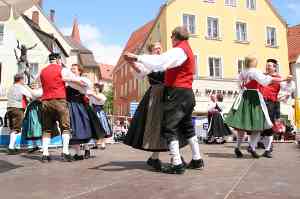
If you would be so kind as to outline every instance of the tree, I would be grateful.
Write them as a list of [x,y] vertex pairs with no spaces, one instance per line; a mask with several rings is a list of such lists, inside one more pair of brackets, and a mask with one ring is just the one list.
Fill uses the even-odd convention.
[[109,86],[109,89],[104,92],[104,93],[107,98],[107,100],[104,107],[105,112],[109,114],[112,114],[113,108],[113,90],[112,86]]

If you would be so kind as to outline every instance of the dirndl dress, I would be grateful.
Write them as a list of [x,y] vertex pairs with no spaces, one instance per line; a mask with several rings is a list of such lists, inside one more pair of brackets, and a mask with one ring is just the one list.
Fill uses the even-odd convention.
[[93,104],[92,106],[94,111],[95,112],[99,122],[100,122],[100,127],[104,132],[104,138],[109,138],[113,136],[113,132],[109,121],[107,116],[104,110],[104,106],[102,105],[97,105]]
[[72,136],[70,142],[71,145],[78,144],[88,143],[92,137],[92,130],[91,123],[87,110],[87,106],[84,101],[84,95],[82,94],[77,90],[70,87],[67,87],[67,98],[70,115],[70,121],[72,132]]
[[22,125],[22,135],[24,135],[26,140],[36,140],[41,139],[43,134],[42,131],[42,122],[41,124],[42,118],[41,120],[42,114],[42,104],[40,101],[36,100],[34,101],[32,101],[27,107],[25,112],[25,116]]
[[232,134],[232,133],[230,129],[226,123],[224,123],[224,121],[223,116],[221,112],[222,110],[216,104],[215,110],[209,112],[209,127],[207,137],[208,137],[208,141],[213,141],[214,143],[218,143],[217,139],[223,138]]
[[[140,150],[155,152],[164,152],[169,150],[167,141],[161,135],[162,122],[163,114],[162,108],[163,104],[164,86],[162,85],[164,74],[165,73],[160,72],[156,73],[151,73],[149,79],[151,85],[149,89],[147,90],[138,107],[130,124],[129,129],[125,138],[124,144]],[[183,147],[187,145],[186,139],[179,138],[180,147]]]
[[260,132],[272,128],[273,125],[270,119],[266,105],[262,95],[257,89],[243,89],[238,96],[235,101],[229,113],[225,118],[225,122],[227,125],[236,129],[248,132]]

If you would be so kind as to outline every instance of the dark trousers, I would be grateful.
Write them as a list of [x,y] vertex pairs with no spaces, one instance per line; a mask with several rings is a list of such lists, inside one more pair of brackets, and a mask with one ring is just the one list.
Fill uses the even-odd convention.
[[168,143],[175,140],[178,140],[179,137],[183,137],[186,139],[188,139],[195,136],[195,132],[194,127],[192,121],[192,115],[195,105],[195,99],[194,94],[192,89],[178,88],[170,88],[166,87],[164,92],[163,103],[163,111],[162,132],[162,136],[166,139]]
[[[274,102],[269,100],[265,100],[265,104],[266,103],[269,115],[270,118],[273,123],[278,119],[280,118],[280,102]],[[262,136],[271,136],[273,135],[273,131],[272,129],[268,129],[268,130],[263,131],[261,135]]]

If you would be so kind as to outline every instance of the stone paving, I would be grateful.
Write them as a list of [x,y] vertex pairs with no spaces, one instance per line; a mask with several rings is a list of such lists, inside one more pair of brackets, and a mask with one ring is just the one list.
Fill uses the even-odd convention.
[[[109,145],[106,151],[96,150],[92,151],[95,158],[79,162],[65,163],[60,161],[59,149],[51,151],[55,160],[48,164],[41,163],[39,154],[28,154],[24,153],[17,156],[8,156],[4,153],[0,153],[0,199],[7,199],[80,199],[148,199],[226,199],[300,199],[300,149],[294,144],[275,144],[274,159],[261,158],[257,160],[252,159],[244,149],[245,159],[236,159],[233,154],[233,144],[217,145],[200,145],[207,167],[201,171],[187,171],[183,176],[169,175],[154,172],[144,163],[150,154],[142,151],[134,150],[121,144]],[[190,160],[190,151],[188,147],[182,151],[186,160]],[[168,154],[164,153],[161,158],[166,163],[169,159]]]

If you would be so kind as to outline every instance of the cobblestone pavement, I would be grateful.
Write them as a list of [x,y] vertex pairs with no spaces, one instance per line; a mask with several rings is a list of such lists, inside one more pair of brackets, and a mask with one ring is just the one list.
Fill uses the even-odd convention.
[[[55,160],[48,164],[41,163],[39,153],[30,155],[25,153],[17,156],[8,156],[4,153],[0,153],[0,199],[7,199],[78,199],[151,199],[236,199],[300,199],[300,151],[295,144],[275,144],[274,159],[261,158],[255,161],[244,151],[246,155],[244,159],[236,159],[233,154],[234,144],[218,145],[200,145],[207,167],[201,171],[187,171],[183,176],[169,175],[154,172],[144,163],[150,153],[131,149],[121,144],[109,145],[106,151],[96,150],[92,151],[95,158],[79,162],[65,163],[60,161],[59,149],[51,151]],[[186,160],[190,160],[190,151],[188,147],[182,151]],[[161,159],[166,163],[169,159],[168,154],[164,153]]]

